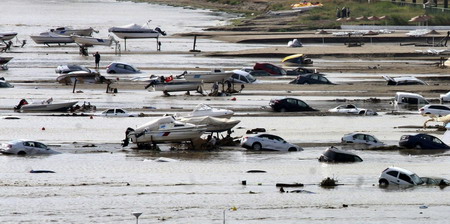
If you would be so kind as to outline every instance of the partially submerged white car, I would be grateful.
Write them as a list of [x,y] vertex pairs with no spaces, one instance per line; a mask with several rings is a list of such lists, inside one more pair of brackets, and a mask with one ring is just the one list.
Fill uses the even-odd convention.
[[119,108],[111,108],[98,113],[93,114],[96,116],[114,117],[137,117],[141,114],[135,113],[131,113],[126,111],[126,110]]
[[450,102],[450,91],[445,94],[441,94],[440,96],[440,99],[441,103],[448,102]]
[[379,183],[381,186],[396,185],[420,185],[424,184],[424,182],[418,175],[411,171],[402,168],[396,167],[389,167],[384,170],[381,174],[379,178]]
[[448,115],[449,113],[450,115],[450,107],[445,105],[437,104],[430,104],[422,107],[418,110],[421,115],[426,116],[435,116],[439,117]]
[[3,143],[0,148],[0,153],[4,154],[15,155],[29,155],[50,154],[56,154],[60,153],[51,149],[46,145],[40,142],[27,140],[15,140],[7,143]]
[[361,108],[359,108],[356,106],[352,104],[346,104],[344,105],[340,105],[334,108],[328,110],[329,112],[338,113],[359,114],[357,115],[376,115],[378,114],[374,111],[369,109]]
[[374,136],[369,134],[361,133],[350,133],[345,135],[341,138],[341,142],[344,143],[350,143],[363,144],[367,145],[371,147],[377,147],[386,145],[381,141],[379,140]]
[[303,148],[300,147],[296,145],[289,143],[282,138],[278,136],[270,134],[256,134],[258,135],[244,137],[241,141],[241,146],[245,148],[254,150],[258,151],[262,150],[277,151],[303,151]]

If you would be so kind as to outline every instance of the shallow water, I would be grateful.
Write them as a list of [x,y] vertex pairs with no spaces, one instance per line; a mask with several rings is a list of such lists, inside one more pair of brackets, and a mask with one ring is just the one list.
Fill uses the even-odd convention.
[[[387,166],[396,165],[416,172],[422,176],[435,176],[450,177],[448,153],[417,155],[410,152],[350,150],[363,158],[364,162],[356,164],[320,164],[317,159],[326,147],[305,147],[305,151],[290,153],[270,153],[248,152],[238,146],[214,152],[169,151],[157,152],[120,147],[126,128],[139,126],[155,117],[123,118],[107,118],[83,116],[51,116],[41,113],[14,113],[11,108],[22,98],[41,100],[53,97],[56,101],[69,99],[90,102],[99,108],[122,107],[138,112],[157,115],[176,112],[172,107],[183,108],[183,113],[193,109],[196,104],[205,102],[213,106],[239,110],[234,118],[242,121],[232,136],[243,136],[247,129],[264,127],[271,133],[279,135],[288,141],[301,144],[312,143],[337,144],[344,134],[358,131],[371,133],[387,144],[397,144],[401,134],[417,133],[415,129],[401,129],[396,127],[407,125],[422,125],[424,118],[414,113],[396,116],[383,113],[373,117],[351,116],[288,116],[284,117],[264,116],[251,117],[248,113],[266,113],[269,99],[285,95],[281,92],[257,95],[238,95],[235,102],[230,97],[212,98],[179,95],[172,97],[163,97],[161,93],[141,90],[119,90],[119,94],[105,94],[103,90],[78,87],[83,93],[72,94],[70,88],[62,88],[58,85],[50,89],[32,81],[52,82],[56,77],[54,70],[58,64],[76,63],[92,67],[94,58],[79,56],[77,46],[53,47],[37,46],[28,36],[57,26],[92,27],[100,30],[99,36],[105,37],[110,26],[144,22],[151,18],[153,26],[160,26],[170,34],[200,30],[204,27],[224,23],[230,15],[214,13],[206,10],[195,10],[139,3],[117,2],[111,0],[19,1],[8,0],[1,3],[9,6],[0,16],[0,30],[13,30],[19,32],[18,39],[28,41],[24,48],[13,47],[14,53],[5,54],[15,56],[8,71],[0,71],[0,75],[13,82],[16,88],[0,90],[0,117],[17,116],[16,120],[1,119],[0,143],[15,139],[32,139],[44,142],[62,154],[28,157],[0,156],[0,218],[2,223],[128,223],[136,221],[131,212],[143,212],[139,223],[223,223],[224,210],[227,223],[408,223],[441,223],[447,219],[449,195],[448,190],[435,187],[395,188],[382,189],[377,186],[378,176]],[[143,70],[142,76],[153,74],[177,74],[187,69],[236,68],[252,66],[255,61],[279,62],[277,58],[207,58],[186,53],[192,48],[192,39],[169,37],[161,38],[163,51],[155,52],[154,40],[129,40],[126,54],[114,55],[114,48],[98,47],[90,49],[102,52],[102,68],[112,61],[130,62]],[[197,44],[203,52],[263,47],[268,45],[231,44],[201,39]],[[327,97],[303,97],[309,104],[322,110],[337,106],[329,102],[335,98],[332,92]],[[301,189],[315,193],[280,193],[274,184],[300,182],[307,185]],[[330,73],[333,82],[359,79],[374,80],[380,75]],[[332,189],[319,188],[318,184],[324,177],[335,177],[341,185]],[[54,170],[55,174],[30,174],[31,169],[42,170]],[[176,158],[176,162],[154,162],[158,157]],[[264,170],[268,173],[245,173],[253,169]],[[156,112],[142,108],[150,106],[157,108]],[[353,99],[361,99],[356,92]],[[360,104],[361,108],[374,105]],[[328,62],[317,60],[318,65]],[[180,69],[167,71],[167,67]],[[424,204],[428,209],[419,209]],[[92,144],[97,147],[83,147]],[[240,184],[245,180],[247,185]]]

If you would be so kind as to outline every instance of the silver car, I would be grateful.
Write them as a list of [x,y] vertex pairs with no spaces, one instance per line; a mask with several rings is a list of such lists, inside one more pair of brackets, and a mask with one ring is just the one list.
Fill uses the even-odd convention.
[[141,71],[135,67],[129,64],[120,62],[113,62],[107,66],[107,73],[110,74],[128,74],[137,73],[141,73]]
[[46,145],[40,142],[27,140],[15,140],[7,143],[3,143],[0,148],[0,153],[4,154],[17,155],[28,155],[49,154],[56,154],[60,153],[51,149]]
[[241,146],[248,149],[257,150],[284,151],[303,151],[303,148],[302,148],[298,146],[287,142],[282,138],[278,136],[270,134],[256,134],[258,135],[244,137],[241,141]]
[[55,70],[56,73],[62,74],[66,74],[70,72],[79,71],[84,71],[88,73],[91,73],[92,71],[90,69],[83,66],[77,65],[69,64],[67,65],[59,65]]

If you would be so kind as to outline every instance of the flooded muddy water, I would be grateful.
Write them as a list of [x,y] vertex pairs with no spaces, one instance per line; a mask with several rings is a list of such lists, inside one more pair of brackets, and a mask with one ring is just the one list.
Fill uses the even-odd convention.
[[[98,51],[102,54],[100,73],[104,74],[106,65],[113,61],[131,62],[143,71],[139,76],[177,74],[190,69],[207,70],[218,67],[232,69],[251,66],[257,61],[279,62],[277,58],[210,58],[188,53],[193,43],[192,38],[175,38],[171,34],[195,31],[200,31],[205,27],[222,24],[235,15],[212,12],[205,10],[108,0],[28,0],[18,1],[8,0],[1,2],[9,8],[2,11],[0,31],[17,31],[19,40],[28,40],[23,49],[15,39],[13,51],[1,55],[14,56],[7,71],[0,71],[0,77],[4,77],[16,86],[11,89],[0,89],[0,143],[16,139],[29,139],[43,142],[62,154],[28,157],[0,156],[0,223],[134,223],[135,219],[131,212],[143,212],[138,223],[293,223],[444,223],[449,209],[449,189],[432,186],[378,188],[378,177],[385,168],[395,165],[411,170],[422,176],[437,176],[450,178],[450,161],[448,152],[433,154],[419,154],[401,151],[348,150],[359,155],[365,161],[355,164],[326,164],[318,162],[317,158],[328,146],[338,145],[343,134],[354,132],[368,132],[390,145],[396,145],[402,134],[416,134],[416,128],[397,128],[406,125],[421,126],[425,119],[414,112],[391,116],[386,108],[377,116],[294,116],[269,112],[268,103],[271,98],[285,95],[282,91],[260,91],[236,96],[236,102],[229,97],[177,96],[165,97],[159,92],[149,92],[142,88],[122,89],[116,94],[106,94],[103,88],[78,87],[79,93],[72,93],[71,87],[54,83],[56,65],[72,63],[94,67],[93,57],[80,56],[76,45],[46,47],[36,44],[28,37],[58,26],[93,27],[100,32],[95,36],[106,37],[108,27],[135,23],[142,24],[151,19],[151,26],[159,26],[170,35],[161,39],[162,51],[156,52],[155,40],[129,40],[125,51],[122,44],[122,54],[116,56],[114,47],[93,47],[89,52]],[[271,152],[251,152],[239,147],[227,147],[213,152],[171,151],[164,145],[162,151],[138,150],[120,145],[127,127],[136,127],[166,113],[186,113],[200,103],[236,110],[235,119],[241,120],[232,136],[244,136],[247,129],[266,128],[268,132],[281,136],[287,141],[301,145],[326,145],[312,147],[306,146],[302,152],[283,153]],[[44,100],[51,97],[56,101],[77,100],[81,103],[88,102],[100,109],[120,107],[150,116],[134,118],[110,118],[83,116],[63,116],[59,113],[17,113],[11,109],[23,98]],[[204,52],[264,47],[258,44],[232,44],[209,40],[198,40],[197,47]],[[302,98],[314,107],[324,111],[339,104],[331,92],[325,96],[306,96]],[[330,73],[331,81],[365,80],[374,81],[381,75],[357,73]],[[286,190],[306,190],[301,193],[280,193],[275,183],[304,183],[306,185]],[[337,178],[339,186],[332,188],[321,188],[318,184],[326,177]],[[56,173],[29,173],[30,170],[52,170]],[[373,108],[375,104],[360,102],[361,107]],[[390,108],[386,97],[379,107]],[[160,157],[173,159],[168,162],[156,162]],[[267,173],[247,173],[248,170],[263,170]],[[355,92],[351,99],[363,99]],[[443,132],[432,132],[440,138]],[[268,79],[262,82],[282,82]]]

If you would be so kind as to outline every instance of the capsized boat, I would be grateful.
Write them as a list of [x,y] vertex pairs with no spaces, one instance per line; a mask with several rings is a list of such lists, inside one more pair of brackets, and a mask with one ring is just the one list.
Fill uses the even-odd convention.
[[45,45],[52,44],[61,44],[74,43],[74,40],[69,36],[61,35],[51,32],[44,32],[37,35],[32,35],[30,36],[33,41],[37,44],[47,44]]
[[178,119],[180,121],[197,125],[204,125],[206,129],[205,132],[222,132],[230,130],[234,127],[239,123],[240,123],[240,120],[234,120],[226,118],[220,118],[208,116],[204,116],[200,117],[182,117]]
[[6,32],[0,32],[0,40],[3,41],[10,40],[14,38],[19,33],[15,32],[10,31]]
[[75,29],[71,27],[58,27],[54,29],[50,29],[50,32],[56,33],[56,34],[69,36],[73,35],[86,36],[91,36],[93,32],[99,33],[91,27],[83,29]]
[[78,101],[57,102],[53,102],[53,98],[49,98],[49,99],[37,102],[35,102],[29,103],[26,99],[22,99],[19,103],[14,109],[17,111],[23,112],[36,111],[66,111],[75,105]]
[[182,122],[177,120],[171,116],[165,116],[144,124],[136,129],[128,128],[126,132],[126,141],[129,140],[138,145],[143,144],[170,143],[177,143],[181,142],[190,141],[197,139],[205,132],[206,128],[202,125],[196,125]]
[[195,107],[193,111],[186,116],[184,117],[202,117],[207,116],[211,117],[224,118],[229,118],[235,113],[231,110],[218,108],[214,108],[206,104],[201,103]]
[[71,36],[76,43],[82,46],[92,46],[96,45],[105,46],[112,46],[110,45],[114,42],[117,43],[118,41],[116,40],[111,36],[105,39],[103,38],[98,38],[86,36],[77,36],[73,35]]
[[191,81],[207,83],[213,83],[218,82],[220,83],[225,81],[229,79],[233,74],[233,72],[226,72],[220,69],[215,69],[210,72],[188,72],[184,73],[184,77],[187,81]]
[[138,39],[151,38],[155,38],[159,37],[160,34],[164,36],[167,34],[158,27],[154,29],[148,28],[148,21],[145,25],[131,24],[122,26],[112,27],[108,29],[108,32],[112,32],[113,33],[118,37],[122,39]]

